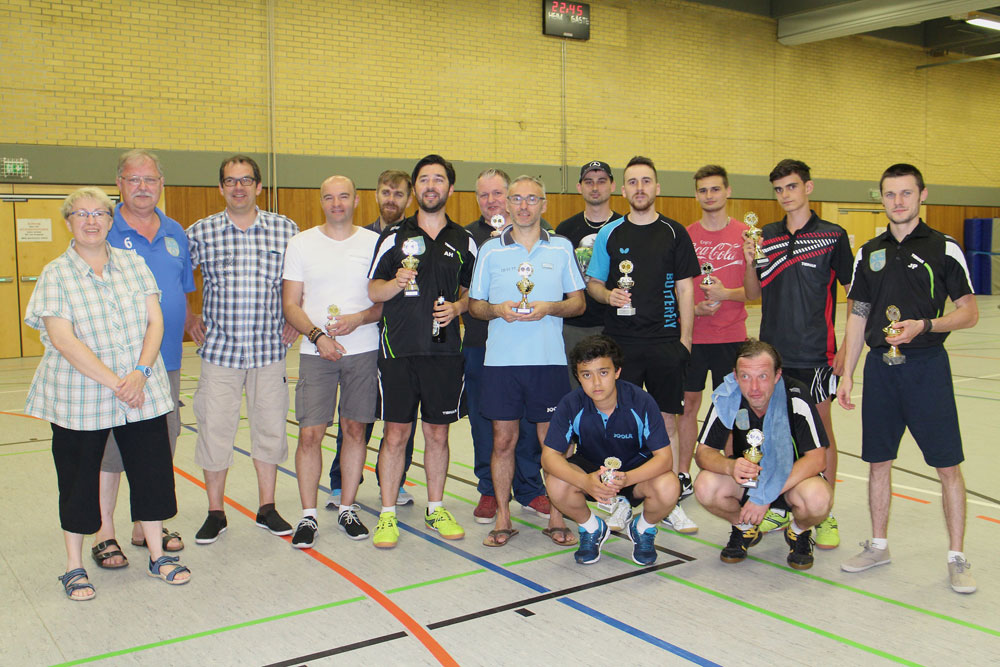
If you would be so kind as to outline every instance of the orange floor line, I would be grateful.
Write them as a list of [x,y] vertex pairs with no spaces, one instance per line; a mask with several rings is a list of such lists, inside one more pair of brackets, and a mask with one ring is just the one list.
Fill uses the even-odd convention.
[[990,517],[983,515],[978,515],[975,517],[981,519],[1000,524],[1000,519],[998,519]]
[[913,501],[924,504],[930,504],[930,501],[909,496],[893,492],[892,495],[896,497]]
[[[443,665],[458,667],[458,663],[447,652],[430,634],[427,630],[407,614],[373,586],[339,564],[313,549],[304,549],[303,552],[331,569],[354,585],[376,602],[392,615]],[[256,514],[225,495],[224,502],[251,519],[256,520]],[[206,487],[203,482],[180,468],[173,466],[176,473],[203,489]],[[287,542],[292,541],[289,535],[282,538]]]
[[30,415],[19,413],[8,412],[4,411],[0,411],[0,414],[27,418],[31,419],[35,419],[41,421],[46,421],[36,417]]

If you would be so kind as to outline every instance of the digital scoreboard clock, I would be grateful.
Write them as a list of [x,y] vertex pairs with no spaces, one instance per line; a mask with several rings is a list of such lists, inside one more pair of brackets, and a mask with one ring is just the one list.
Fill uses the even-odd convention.
[[563,2],[559,0],[543,0],[542,4],[543,14],[543,34],[574,39],[588,40],[590,31],[590,4],[570,2]]

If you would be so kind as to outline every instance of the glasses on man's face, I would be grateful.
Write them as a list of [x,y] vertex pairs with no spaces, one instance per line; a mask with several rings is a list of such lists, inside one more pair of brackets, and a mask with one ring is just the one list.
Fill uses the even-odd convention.
[[145,184],[147,186],[152,187],[156,185],[161,181],[160,177],[150,177],[130,176],[130,177],[123,179],[130,187],[137,187],[141,184]]
[[112,215],[109,211],[105,210],[85,211],[87,210],[77,210],[69,213],[68,217],[71,218],[75,217],[79,221],[84,222],[88,217],[93,217],[100,221],[105,221],[111,219]]
[[516,206],[517,206],[525,202],[532,206],[538,205],[541,201],[545,200],[545,197],[534,195],[523,196],[521,195],[508,196],[508,200]]
[[225,187],[233,187],[239,184],[246,186],[250,186],[257,182],[253,176],[243,176],[245,177],[238,178],[228,177],[224,178],[222,182]]

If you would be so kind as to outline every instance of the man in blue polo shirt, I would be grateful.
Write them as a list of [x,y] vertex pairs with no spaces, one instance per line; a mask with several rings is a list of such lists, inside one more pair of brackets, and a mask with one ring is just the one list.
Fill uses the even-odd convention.
[[[619,379],[624,356],[621,347],[610,337],[599,335],[583,339],[571,350],[569,362],[582,386],[564,397],[556,408],[542,451],[542,466],[546,471],[551,505],[579,524],[580,544],[574,558],[582,565],[599,561],[602,545],[610,535],[609,526],[589,509],[587,499],[607,503],[619,496],[627,497],[632,507],[643,504],[643,512],[627,523],[628,534],[633,544],[633,561],[641,565],[650,565],[656,561],[655,539],[657,523],[669,515],[677,503],[680,493],[680,482],[672,470],[672,452],[659,407],[653,397],[635,385]],[[574,439],[577,443],[575,452],[568,457]]]
[[[110,246],[131,250],[142,257],[152,272],[161,291],[161,306],[164,322],[164,332],[160,350],[169,378],[174,408],[167,416],[171,455],[175,450],[180,427],[179,408],[180,373],[184,330],[187,312],[186,293],[195,290],[187,238],[181,225],[164,214],[157,206],[164,184],[162,168],[156,155],[146,150],[136,149],[125,153],[119,158],[116,181],[122,200],[115,209],[113,223],[107,239]],[[128,563],[115,541],[113,516],[123,467],[115,438],[111,433],[106,447],[100,477],[102,525],[95,537],[93,555],[101,567],[110,568],[124,567]],[[164,529],[163,546],[164,551],[178,551],[184,548],[180,535]],[[133,526],[132,544],[138,546],[146,545],[138,521]]]
[[[512,528],[509,506],[520,418],[536,423],[539,443],[544,441],[551,415],[560,399],[569,391],[562,335],[563,318],[581,314],[585,308],[584,285],[570,241],[541,229],[541,216],[546,207],[544,184],[537,177],[519,176],[508,187],[507,206],[513,224],[498,237],[487,241],[479,251],[470,289],[470,314],[489,323],[482,384],[481,414],[493,422],[492,480],[497,502],[496,525],[483,543],[487,546],[502,546],[518,532]],[[546,533],[559,545],[575,544],[574,536],[566,528],[561,514],[552,508]]]

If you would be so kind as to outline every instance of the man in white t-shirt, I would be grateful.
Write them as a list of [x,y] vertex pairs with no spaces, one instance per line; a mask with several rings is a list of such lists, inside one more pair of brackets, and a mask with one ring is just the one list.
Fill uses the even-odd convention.
[[306,336],[300,347],[299,379],[296,385],[295,407],[300,429],[295,461],[303,515],[292,538],[292,547],[304,549],[313,547],[317,531],[317,492],[322,469],[321,443],[326,429],[333,424],[340,388],[339,419],[344,438],[341,454],[342,488],[338,525],[353,540],[367,539],[369,532],[359,519],[354,502],[365,459],[364,429],[374,421],[377,389],[377,366],[378,331],[375,323],[381,315],[382,306],[368,299],[368,270],[379,235],[353,225],[353,215],[359,201],[354,182],[345,176],[331,176],[321,185],[321,203],[326,223],[295,235],[289,243],[284,263],[283,308],[286,321]]

